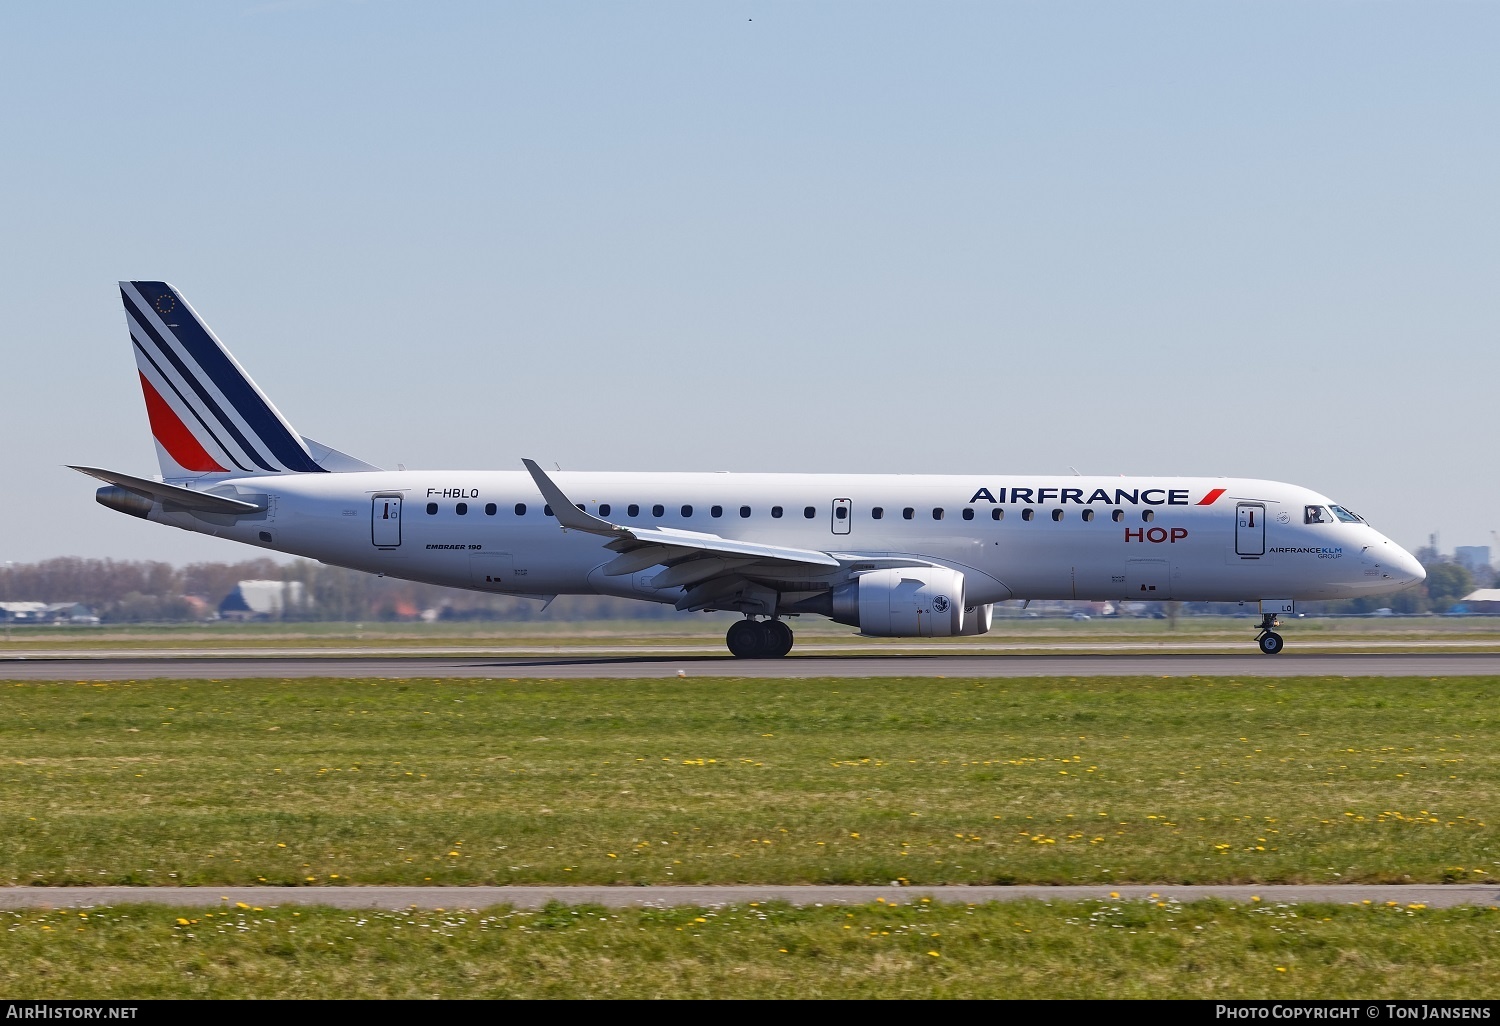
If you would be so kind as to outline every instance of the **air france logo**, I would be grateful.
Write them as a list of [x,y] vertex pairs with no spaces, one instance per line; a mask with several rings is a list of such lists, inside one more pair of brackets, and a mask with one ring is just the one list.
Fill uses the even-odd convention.
[[1214,488],[1196,503],[1192,503],[1187,489],[1148,488],[1144,489],[1113,489],[1095,488],[1085,499],[1085,490],[1081,488],[1035,487],[1003,487],[992,490],[981,486],[968,501],[970,505],[982,502],[997,504],[1031,504],[1044,505],[1048,503],[1088,505],[1098,504],[1115,505],[1168,505],[1179,506],[1194,505],[1205,506],[1214,504],[1225,492],[1224,488]]
[[945,613],[949,608],[950,603],[947,596],[939,595],[934,598],[932,605],[934,610],[938,613]]

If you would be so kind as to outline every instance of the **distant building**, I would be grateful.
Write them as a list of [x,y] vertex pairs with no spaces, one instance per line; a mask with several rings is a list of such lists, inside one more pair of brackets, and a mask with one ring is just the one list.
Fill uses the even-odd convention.
[[1474,591],[1459,600],[1466,611],[1472,613],[1500,613],[1500,588],[1487,588]]
[[281,617],[288,606],[299,607],[304,603],[304,587],[302,582],[287,582],[275,580],[246,580],[238,583],[234,589],[218,606],[219,615],[226,619],[272,619]]
[[0,622],[11,624],[99,624],[99,619],[89,607],[77,602],[57,602],[49,603],[30,601],[0,602]]
[[1466,568],[1472,573],[1487,574],[1490,569],[1491,550],[1489,546],[1457,546],[1454,552],[1454,562]]

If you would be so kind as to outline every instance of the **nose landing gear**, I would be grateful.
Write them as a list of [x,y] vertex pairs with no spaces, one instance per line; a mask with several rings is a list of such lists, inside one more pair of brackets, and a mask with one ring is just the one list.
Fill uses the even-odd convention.
[[760,621],[747,618],[732,625],[726,635],[726,643],[732,655],[738,658],[778,658],[787,655],[793,647],[794,637],[790,628],[779,619]]
[[1284,647],[1284,639],[1271,628],[1279,626],[1279,619],[1274,613],[1263,613],[1261,622],[1257,628],[1260,632],[1257,637],[1257,642],[1261,652],[1268,655],[1273,655],[1281,653]]

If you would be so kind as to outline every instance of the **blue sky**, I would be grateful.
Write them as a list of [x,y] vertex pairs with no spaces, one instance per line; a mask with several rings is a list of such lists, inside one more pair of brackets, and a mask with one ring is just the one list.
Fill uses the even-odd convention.
[[0,562],[69,554],[184,561],[239,558],[250,550],[137,522],[93,504],[93,484],[63,463],[156,472],[114,280],[157,277],[177,284],[300,431],[384,466],[518,468],[522,455],[574,469],[1223,474],[1290,480],[1332,494],[1404,543],[1487,544],[1500,516],[1491,409],[1500,337],[1500,5],[1483,3],[755,3],[712,4],[65,3],[0,6],[0,266],[10,313],[0,334],[8,502],[0,505]]

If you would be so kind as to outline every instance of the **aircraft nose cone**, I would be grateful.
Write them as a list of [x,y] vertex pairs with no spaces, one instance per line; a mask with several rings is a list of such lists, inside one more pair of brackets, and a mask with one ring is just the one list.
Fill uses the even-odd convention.
[[1393,551],[1391,558],[1391,564],[1393,575],[1408,585],[1418,584],[1426,579],[1426,570],[1414,556],[1400,547],[1392,544]]
[[1388,539],[1381,538],[1378,543],[1365,547],[1362,556],[1366,578],[1373,583],[1378,582],[1382,588],[1414,586],[1425,580],[1426,574],[1425,568],[1412,554]]

